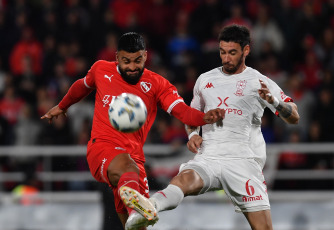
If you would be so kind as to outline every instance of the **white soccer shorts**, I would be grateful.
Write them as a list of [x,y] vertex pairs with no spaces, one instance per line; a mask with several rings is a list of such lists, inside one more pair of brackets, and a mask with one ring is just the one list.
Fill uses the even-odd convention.
[[194,159],[180,166],[180,172],[189,169],[196,171],[204,181],[204,186],[199,195],[209,191],[219,190],[224,189],[225,192],[234,205],[236,212],[252,212],[270,209],[269,198],[268,199],[267,188],[261,166],[253,159],[229,159],[207,158],[201,154],[200,155],[196,155]]

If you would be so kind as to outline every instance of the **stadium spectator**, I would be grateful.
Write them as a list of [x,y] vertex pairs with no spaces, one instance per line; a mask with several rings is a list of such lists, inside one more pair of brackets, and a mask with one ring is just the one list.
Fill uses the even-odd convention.
[[42,68],[42,56],[43,52],[41,43],[34,37],[33,29],[29,27],[25,27],[22,31],[21,39],[14,47],[10,55],[10,64],[11,70],[14,75],[22,75],[24,72],[25,60],[29,59],[31,61],[32,69],[32,74],[37,75],[41,74]]
[[252,27],[252,23],[248,18],[244,16],[243,11],[243,6],[237,3],[235,3],[230,6],[230,17],[224,20],[222,26],[230,25],[234,24],[246,26],[247,28],[251,28]]
[[255,56],[260,54],[262,49],[262,45],[266,42],[270,43],[273,48],[274,53],[279,53],[283,50],[284,44],[283,34],[282,33],[274,20],[270,18],[269,13],[270,13],[267,6],[263,4],[260,4],[259,6],[257,19],[252,29],[252,36],[254,49],[252,50]]
[[[285,88],[286,94],[292,97],[294,101],[298,106],[298,110],[300,114],[304,114],[300,118],[298,125],[301,133],[299,133],[301,141],[302,142],[306,140],[307,135],[312,118],[312,112],[315,108],[316,100],[314,93],[306,88],[304,84],[304,81],[301,75],[297,73],[289,75]],[[287,138],[294,129],[293,126],[284,125],[285,129],[286,136]],[[276,123],[276,125],[282,125],[280,124]],[[285,140],[288,141],[288,139]]]
[[26,103],[24,99],[20,98],[16,93],[16,91],[15,87],[10,85],[5,89],[4,94],[2,99],[0,99],[0,116],[4,118],[6,121],[8,125],[8,129],[7,130],[8,132],[5,139],[7,144],[14,144],[15,142],[14,130],[18,120],[21,111]]
[[334,122],[332,118],[332,114],[334,113],[334,106],[333,93],[332,89],[328,88],[322,88],[319,93],[319,95],[313,114],[313,119],[319,123],[320,127],[320,138],[322,142],[330,142],[334,141],[334,136],[333,132],[334,126]]
[[200,47],[198,42],[195,37],[190,34],[188,30],[189,20],[189,15],[182,11],[178,11],[176,18],[176,23],[174,31],[174,35],[169,38],[167,45],[168,58],[170,59],[170,63],[176,73],[181,68],[186,66],[192,64],[196,63],[200,51]]
[[99,52],[97,56],[98,60],[114,61],[116,60],[117,44],[117,39],[118,39],[117,35],[113,33],[110,33],[106,35],[105,40],[105,44],[106,44]]
[[327,69],[334,71],[334,26],[333,28],[329,27],[327,27],[327,28],[323,30],[322,35],[318,42],[316,42],[315,46],[315,50],[316,55],[321,62],[324,68]]

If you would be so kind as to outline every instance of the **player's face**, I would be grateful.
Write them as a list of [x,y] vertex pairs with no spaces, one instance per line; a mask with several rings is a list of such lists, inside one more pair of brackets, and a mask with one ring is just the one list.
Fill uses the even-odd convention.
[[143,50],[138,51],[134,53],[130,53],[122,50],[117,52],[116,56],[120,73],[123,79],[130,84],[134,84],[133,85],[137,84],[141,77],[144,70],[145,62],[147,58],[147,51]]
[[220,57],[222,61],[223,67],[223,71],[228,74],[237,74],[242,72],[245,66],[245,58],[249,53],[249,45],[246,45],[242,51],[242,49],[239,43],[231,42],[220,41],[219,45],[220,53]]

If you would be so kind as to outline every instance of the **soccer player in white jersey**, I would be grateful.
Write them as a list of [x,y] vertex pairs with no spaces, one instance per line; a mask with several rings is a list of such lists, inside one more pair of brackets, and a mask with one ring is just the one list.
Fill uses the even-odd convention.
[[[202,126],[202,136],[199,135],[199,128],[185,126],[189,136],[188,149],[196,154],[194,159],[180,166],[179,174],[173,178],[167,188],[156,193],[149,199],[136,194],[136,201],[142,208],[149,207],[152,202],[158,211],[175,209],[185,196],[202,194],[209,191],[223,189],[234,205],[236,211],[244,214],[253,230],[266,230],[273,229],[272,224],[269,201],[264,177],[262,173],[266,155],[264,140],[261,131],[261,118],[266,107],[289,124],[297,124],[299,120],[297,108],[290,97],[286,96],[277,84],[254,69],[245,65],[245,60],[250,51],[250,32],[245,26],[232,25],[224,27],[219,36],[219,51],[223,66],[214,69],[201,75],[197,80],[194,89],[194,97],[190,106],[204,112],[218,107],[225,109],[225,117],[222,123],[210,124]],[[146,218],[137,213],[130,216],[126,225],[126,229],[136,229],[150,224]],[[133,192],[130,188],[126,193],[125,200],[130,204],[133,197]]]

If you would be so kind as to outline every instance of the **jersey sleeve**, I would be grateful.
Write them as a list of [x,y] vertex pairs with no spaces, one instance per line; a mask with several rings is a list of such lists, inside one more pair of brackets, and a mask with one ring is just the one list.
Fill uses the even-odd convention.
[[91,88],[94,89],[96,88],[95,79],[95,74],[97,67],[98,66],[100,61],[98,61],[94,63],[90,69],[87,74],[84,78],[84,83],[87,88]]
[[[268,78],[267,77],[265,82],[272,95],[276,97],[279,101],[288,102],[292,102],[293,100],[292,98],[286,95],[285,94],[281,88],[272,80]],[[266,106],[267,107],[274,113],[277,115],[278,115],[278,113],[272,104],[269,103],[265,100],[261,99]]]
[[182,97],[179,95],[177,90],[175,86],[170,83],[169,81],[164,78],[160,76],[159,84],[158,101],[158,105],[164,110],[168,113],[170,114],[174,107],[179,103],[184,101]]
[[200,79],[202,78],[198,78],[198,79],[195,84],[193,91],[193,98],[190,105],[191,107],[203,112],[204,110],[204,104],[202,100],[200,89]]

